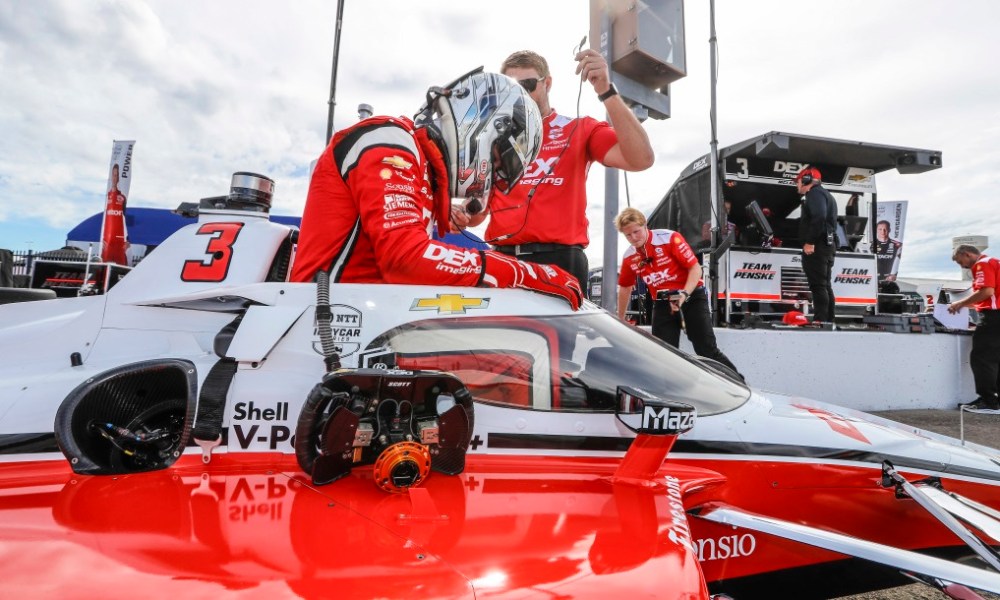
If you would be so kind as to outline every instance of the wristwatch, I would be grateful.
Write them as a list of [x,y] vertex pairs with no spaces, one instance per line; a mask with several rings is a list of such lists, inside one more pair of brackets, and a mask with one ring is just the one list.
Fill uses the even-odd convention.
[[608,90],[603,93],[598,95],[598,101],[603,102],[619,93],[614,83],[610,83]]

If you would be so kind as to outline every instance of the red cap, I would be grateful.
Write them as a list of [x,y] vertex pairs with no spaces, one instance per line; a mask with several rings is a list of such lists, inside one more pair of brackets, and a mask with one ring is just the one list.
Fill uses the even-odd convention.
[[800,172],[796,177],[796,182],[802,181],[802,178],[808,175],[815,181],[821,181],[822,179],[820,171],[814,167],[808,167]]
[[798,326],[809,324],[809,320],[801,311],[792,310],[785,313],[782,319],[783,324]]

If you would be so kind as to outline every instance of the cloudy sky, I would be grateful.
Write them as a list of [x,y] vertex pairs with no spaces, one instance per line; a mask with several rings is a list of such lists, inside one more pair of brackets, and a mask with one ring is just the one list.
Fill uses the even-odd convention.
[[[70,227],[102,208],[113,139],[136,139],[129,206],[175,208],[179,203],[227,193],[231,172],[249,169],[277,180],[275,214],[301,214],[310,163],[324,148],[336,8],[334,1],[196,0],[4,0],[0,12],[0,247],[43,250],[61,246]],[[943,151],[944,169],[920,175],[879,175],[879,200],[910,200],[902,275],[958,278],[949,259],[953,235],[1000,235],[997,192],[1000,160],[1000,79],[992,62],[1000,52],[1000,4],[994,0],[875,2],[868,1],[716,0],[720,66],[718,94],[720,147],[773,130]],[[575,115],[577,86],[571,50],[589,30],[589,4],[583,0],[508,0],[503,3],[396,0],[346,0],[337,87],[335,124],[339,128],[355,122],[358,103],[370,103],[378,113],[413,115],[429,85],[441,84],[480,64],[494,70],[510,51],[529,47],[547,56],[554,74],[553,105],[562,114]],[[654,168],[629,176],[630,204],[649,213],[685,166],[709,149],[709,20],[707,0],[688,0],[685,7],[687,77],[671,85],[671,119],[645,122],[657,155]],[[590,173],[591,264],[602,261],[603,169]],[[603,116],[589,84],[585,86],[580,113]]]

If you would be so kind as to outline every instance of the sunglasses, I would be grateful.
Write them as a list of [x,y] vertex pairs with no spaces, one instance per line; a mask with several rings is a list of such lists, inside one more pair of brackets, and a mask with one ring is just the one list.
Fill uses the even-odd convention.
[[524,79],[518,80],[518,82],[528,93],[534,92],[540,79],[541,78],[528,78]]

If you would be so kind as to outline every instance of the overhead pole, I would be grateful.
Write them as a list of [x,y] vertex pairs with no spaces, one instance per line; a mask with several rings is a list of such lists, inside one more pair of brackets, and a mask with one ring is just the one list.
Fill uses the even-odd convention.
[[[617,312],[617,297],[618,235],[616,230],[612,225],[619,211],[619,170],[612,167],[605,167],[605,194],[603,239],[601,307],[613,314]],[[612,51],[612,32],[610,11],[605,10],[601,22],[601,36],[599,40],[599,50],[609,65],[609,78],[614,80],[614,72],[610,66],[613,62]]]
[[343,15],[344,4],[344,0],[338,0],[332,61],[330,91],[328,102],[328,119],[325,139],[327,143],[333,138],[334,117],[336,102],[336,85],[338,69],[339,53]]
[[[711,132],[710,147],[710,199],[712,208],[710,217],[711,227],[711,246],[714,251],[723,241],[721,234],[721,222],[720,217],[725,214],[719,187],[719,164],[717,130],[717,39],[715,25],[715,0],[710,0],[710,125]],[[718,281],[719,253],[712,251],[709,256],[709,308],[714,311],[718,291]]]

